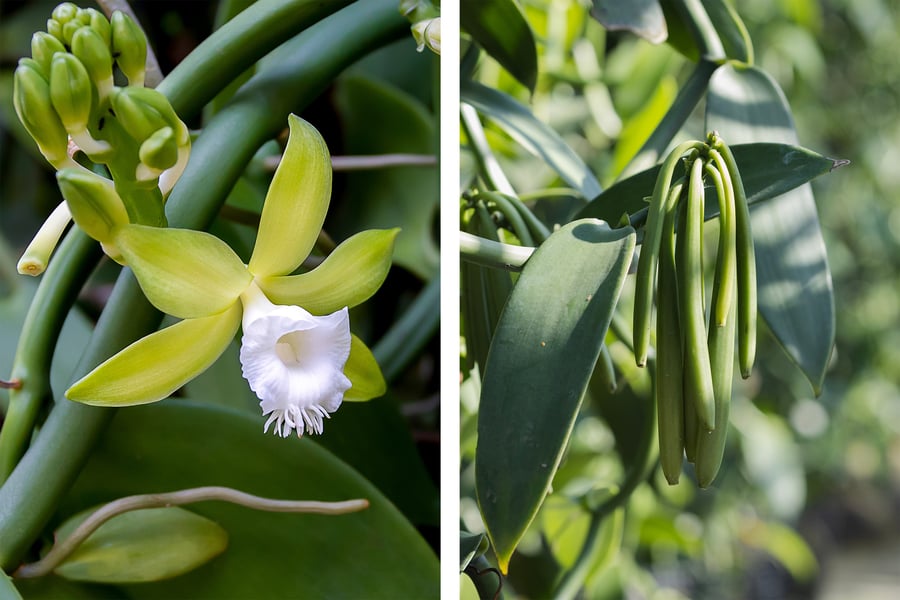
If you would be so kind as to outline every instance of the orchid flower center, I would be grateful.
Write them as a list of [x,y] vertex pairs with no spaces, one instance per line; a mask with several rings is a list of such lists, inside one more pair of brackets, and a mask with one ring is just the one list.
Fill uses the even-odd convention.
[[310,342],[307,332],[301,330],[299,331],[293,331],[283,335],[277,340],[275,350],[277,356],[286,367],[291,368],[300,367],[314,359],[315,350]]

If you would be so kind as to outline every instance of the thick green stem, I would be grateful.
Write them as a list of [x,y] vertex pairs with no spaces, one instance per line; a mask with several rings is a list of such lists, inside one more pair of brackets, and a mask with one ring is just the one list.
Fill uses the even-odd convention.
[[[345,68],[370,51],[407,34],[408,26],[398,13],[395,0],[363,0],[314,26],[286,45],[270,67],[256,75],[235,98],[231,105],[210,122],[195,146],[190,163],[167,203],[168,222],[177,227],[204,228],[212,219],[255,150],[285,125],[287,112],[305,107]],[[114,409],[102,409],[61,400],[54,408],[35,441],[0,492],[0,568],[13,568],[40,532],[87,459],[94,443],[114,413]],[[146,301],[129,271],[124,271],[75,374],[76,378],[133,340],[153,330],[159,323],[159,315]],[[216,94],[209,81],[192,95],[194,81],[187,76],[165,87],[179,114],[185,106],[198,110],[203,101]],[[205,52],[208,60],[228,63],[227,58]],[[333,8],[341,3],[328,4]]]
[[463,103],[460,107],[461,123],[469,141],[469,147],[473,152],[482,177],[490,188],[506,194],[515,195],[515,191],[490,148],[477,112],[472,106]]
[[40,408],[50,396],[50,363],[60,331],[78,292],[101,254],[98,244],[76,229],[66,237],[43,276],[42,283],[32,301],[32,306],[40,309],[30,309],[24,322],[10,378],[21,380],[21,388],[10,391],[10,402],[4,425],[0,432],[0,486],[7,479],[24,452],[31,435]]
[[[295,33],[349,4],[353,0],[259,0],[226,23],[202,43],[173,70],[157,88],[161,92],[167,96],[181,118],[186,121],[192,118],[210,100],[234,78]],[[349,45],[353,41],[344,36],[339,36]]]
[[519,272],[536,248],[531,247],[517,246],[497,242],[464,232],[459,232],[459,243],[461,258],[466,261],[485,266]]

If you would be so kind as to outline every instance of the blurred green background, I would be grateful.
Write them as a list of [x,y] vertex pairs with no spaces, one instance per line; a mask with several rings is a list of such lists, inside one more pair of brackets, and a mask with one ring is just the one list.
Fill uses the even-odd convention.
[[[757,367],[749,380],[736,382],[731,429],[722,470],[712,490],[698,490],[688,477],[671,489],[660,476],[637,491],[627,510],[623,548],[611,567],[590,577],[586,598],[851,598],[869,600],[900,597],[900,167],[900,4],[891,0],[759,0],[755,2],[732,2],[748,27],[759,65],[781,85],[793,110],[801,145],[826,155],[850,160],[853,164],[813,182],[834,282],[838,340],[820,398],[761,325]],[[573,0],[521,0],[538,43],[540,76],[534,97],[490,59],[480,63],[477,79],[530,103],[533,113],[559,131],[606,185],[615,179],[671,104],[693,64],[667,45],[654,46],[627,33],[607,32],[585,12],[586,3]],[[553,186],[556,175],[495,129],[488,129],[489,139],[519,191]],[[612,448],[609,436],[595,420],[583,419],[576,428],[566,461],[554,481],[555,490],[567,484],[566,473],[586,473],[586,460]],[[539,566],[547,551],[536,536],[531,547],[523,540],[521,564],[510,566],[510,588],[523,597],[544,597]],[[463,527],[481,531],[469,467],[463,467]],[[703,138],[702,103],[684,129],[694,138]],[[474,431],[462,436],[464,465],[473,455]],[[463,404],[463,420],[476,408]],[[628,374],[627,358],[617,364]]]

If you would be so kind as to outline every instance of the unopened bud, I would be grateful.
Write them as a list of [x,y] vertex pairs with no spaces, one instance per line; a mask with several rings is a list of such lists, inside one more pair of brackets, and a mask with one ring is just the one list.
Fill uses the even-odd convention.
[[46,75],[50,73],[50,68],[53,56],[57,53],[66,53],[66,49],[62,43],[53,36],[47,33],[38,31],[32,36],[31,45],[32,57],[41,67],[42,72]]
[[75,19],[83,25],[90,25],[91,16],[87,9],[83,8],[78,8],[75,17]]
[[163,127],[172,127],[176,141],[180,146],[189,142],[189,131],[177,115],[166,97],[161,93],[151,88],[129,86],[125,88],[115,88],[111,94],[111,101],[113,109],[119,122],[129,135],[141,143]]
[[14,92],[13,99],[16,112],[20,120],[47,160],[57,168],[68,160],[67,150],[68,136],[61,121],[52,104],[49,85],[36,61],[26,58],[21,59],[14,75]]
[[112,248],[110,256],[115,259],[120,259],[113,243],[113,230],[117,227],[128,223],[129,219],[125,206],[115,190],[113,182],[84,169],[63,169],[57,172],[57,181],[75,222],[87,235],[103,244],[105,249]]
[[93,139],[88,130],[88,124],[91,113],[93,98],[93,86],[86,68],[76,57],[70,54],[57,54],[52,61],[50,77],[50,95],[52,103],[66,130],[76,144],[89,156],[96,156],[106,153],[111,149],[108,143]]
[[86,9],[86,12],[90,15],[89,27],[100,35],[107,47],[109,47],[111,43],[111,29],[109,21],[103,13],[92,8]]
[[75,33],[72,42],[72,52],[82,63],[96,86],[98,94],[98,100],[101,105],[113,88],[112,57],[108,47],[100,34],[88,27],[83,27]]
[[63,42],[70,46],[75,33],[80,29],[85,26],[77,20],[74,19],[62,25]]
[[421,52],[426,47],[436,54],[440,56],[441,37],[440,26],[441,20],[438,16],[437,18],[417,22],[411,28],[414,38],[418,44],[417,51]]
[[69,2],[65,2],[58,5],[51,13],[51,18],[63,25],[69,22],[75,18],[79,9],[74,3]]
[[47,21],[47,32],[61,42],[64,41],[63,37],[62,24],[52,18]]
[[130,86],[143,86],[147,56],[147,39],[140,27],[129,17],[121,11],[114,11],[110,20],[111,28],[111,42],[113,54],[119,67],[128,79]]
[[165,170],[175,165],[178,157],[178,147],[173,130],[169,126],[161,129],[148,138],[140,146],[139,155],[141,163],[137,168],[136,177],[139,181],[144,181],[156,179]]

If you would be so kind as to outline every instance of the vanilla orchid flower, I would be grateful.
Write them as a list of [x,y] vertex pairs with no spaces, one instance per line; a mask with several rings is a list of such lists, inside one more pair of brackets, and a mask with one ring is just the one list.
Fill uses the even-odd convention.
[[158,309],[183,320],[135,342],[93,370],[65,392],[69,399],[93,405],[122,406],[160,401],[205,370],[223,353],[243,324],[241,359],[243,375],[259,398],[263,414],[268,416],[264,430],[273,425],[276,435],[322,433],[324,419],[339,408],[342,402],[367,400],[384,394],[386,385],[374,357],[364,343],[350,333],[348,309],[366,300],[382,285],[390,266],[393,246],[398,230],[367,230],[343,241],[322,263],[308,273],[292,274],[310,253],[324,221],[331,194],[331,161],[324,141],[313,126],[291,114],[289,142],[265,199],[256,242],[249,263],[245,264],[224,241],[206,232],[130,224],[112,226],[111,237],[151,303]]
[[343,372],[352,345],[347,307],[331,314],[317,317],[300,307],[272,304],[254,283],[240,296],[243,304],[243,334],[240,352],[243,376],[260,399],[263,415],[269,417],[264,426],[265,432],[274,423],[274,432],[286,438],[295,428],[300,436],[304,429],[310,434],[322,434],[323,420],[338,409],[345,393],[353,385]]

